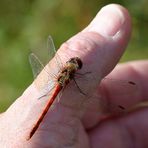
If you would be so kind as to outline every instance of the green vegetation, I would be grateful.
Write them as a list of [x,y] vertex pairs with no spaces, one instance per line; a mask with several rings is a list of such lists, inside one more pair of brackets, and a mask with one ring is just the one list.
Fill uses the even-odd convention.
[[112,1],[106,0],[93,1],[89,0],[74,0],[76,1],[68,0],[14,0],[6,0],[4,1],[0,1],[0,72],[0,97],[0,111],[4,111],[27,87],[32,81],[32,76],[30,67],[28,61],[28,55],[31,49],[37,48],[46,41],[48,35],[50,34],[53,38],[55,42],[56,47],[58,48],[62,42],[66,40],[73,35],[78,32],[86,26],[93,18],[102,6],[106,5],[110,3],[119,3],[129,9],[132,17],[133,23],[133,31],[132,38],[127,51],[121,60],[123,61],[148,58],[148,44],[147,40],[148,30],[147,28],[148,24],[148,10],[147,8],[148,4],[147,0],[136,1],[132,0],[116,0]]

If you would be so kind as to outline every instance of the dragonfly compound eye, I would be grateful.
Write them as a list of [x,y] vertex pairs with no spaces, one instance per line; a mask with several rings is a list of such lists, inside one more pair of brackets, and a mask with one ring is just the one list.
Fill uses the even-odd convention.
[[78,65],[78,69],[81,69],[83,65],[83,64],[80,58],[78,57],[74,57],[73,59],[72,57],[69,61],[70,63],[77,64]]
[[77,69],[81,69],[83,65],[83,64],[80,58],[77,57],[76,60],[78,64],[79,68]]

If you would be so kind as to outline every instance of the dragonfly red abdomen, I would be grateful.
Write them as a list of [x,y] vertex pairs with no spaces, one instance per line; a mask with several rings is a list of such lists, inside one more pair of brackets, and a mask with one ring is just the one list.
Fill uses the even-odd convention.
[[77,70],[82,68],[82,62],[80,58],[76,57],[74,57],[67,61],[65,65],[57,77],[57,82],[55,86],[55,89],[51,97],[50,97],[48,102],[36,123],[32,129],[30,133],[28,141],[31,137],[32,137],[38,128],[43,119],[47,113],[49,109],[53,103],[59,93],[62,89],[64,87],[74,78],[75,73]]

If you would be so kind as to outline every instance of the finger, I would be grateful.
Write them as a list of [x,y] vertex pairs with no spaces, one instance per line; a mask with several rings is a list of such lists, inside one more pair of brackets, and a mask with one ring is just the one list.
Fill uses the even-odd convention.
[[[89,80],[87,84],[84,88],[86,92],[92,92],[97,86],[99,81],[112,70],[117,63],[121,56],[124,51],[130,37],[131,31],[131,24],[129,15],[127,11],[122,7],[118,5],[108,5],[101,10],[90,25],[85,29],[81,32],[73,37],[61,46],[58,53],[63,63],[64,63],[72,57],[78,57],[82,60],[83,64],[83,69],[79,72],[91,71],[91,75],[96,78]],[[34,140],[38,138],[43,142],[50,134],[50,139],[47,144],[52,143],[57,144],[57,139],[61,143],[65,144],[67,140],[68,141],[73,139],[61,139],[64,141],[61,141],[58,135],[62,135],[62,131],[68,131],[65,136],[71,138],[69,134],[73,133],[74,137],[77,135],[77,130],[82,130],[80,121],[78,120],[82,117],[81,103],[87,98],[77,91],[75,87],[70,83],[66,88],[60,100],[60,103],[58,103],[48,112],[39,129],[39,131],[34,138]],[[7,111],[4,116],[11,117],[11,120],[7,119],[9,124],[13,122],[14,123],[10,125],[13,127],[17,125],[17,129],[19,128],[24,130],[24,135],[20,137],[21,141],[27,136],[31,128],[37,120],[43,108],[52,94],[52,92],[49,97],[46,96],[39,100],[37,99],[44,91],[47,92],[49,91],[49,80],[52,78],[47,74],[52,71],[56,70],[57,66],[55,64],[55,57],[46,67],[47,69],[42,71],[35,81],[24,93]],[[58,137],[55,142],[51,136]],[[11,130],[15,133],[11,134],[14,136],[16,131]],[[57,127],[62,130],[57,131]],[[21,131],[20,135],[23,133]],[[28,130],[24,129],[28,128]],[[104,30],[104,32],[101,31]]]
[[[148,96],[147,90],[148,86],[147,82],[148,78],[147,74],[148,72],[148,62],[147,60],[143,61],[135,61],[117,65],[115,69],[106,77],[108,79],[104,79],[100,85],[99,88],[101,91],[101,99],[106,100],[107,104],[108,104],[104,110],[105,111],[99,112],[94,112],[94,104],[93,106],[85,115],[84,119],[84,123],[86,128],[91,128],[97,124],[103,118],[109,115],[121,113],[129,112],[135,110],[139,108],[143,108],[148,106],[147,100]],[[127,82],[131,81],[135,83],[135,85],[129,83]],[[124,109],[120,108],[120,106],[124,108]]]
[[[100,90],[101,88],[101,99],[106,101],[108,105],[106,107],[105,105],[104,113],[99,111],[93,112],[88,111],[85,115],[84,121],[85,125],[85,127],[90,128],[91,128],[101,120],[105,117],[109,115],[116,114],[121,115],[121,113],[123,113],[128,112],[132,110],[136,110],[138,108],[142,108],[148,106],[147,100],[148,96],[147,90],[148,86],[147,82],[148,78],[147,74],[148,72],[148,62],[147,60],[139,61],[129,62],[122,64],[117,65],[117,66],[106,78],[104,82],[104,79],[99,87]],[[135,85],[134,85],[127,82],[131,81],[135,83]],[[95,121],[90,123],[89,121]],[[122,107],[124,108],[120,108],[120,106]]]
[[148,112],[147,108],[130,114],[127,116],[123,117],[119,119],[113,120],[107,121],[109,122],[104,122],[89,132],[91,145],[93,148],[102,147],[118,148],[138,147],[144,148],[148,147],[148,140],[147,142],[148,131],[147,133],[148,128],[147,123],[148,125],[148,120],[147,116]]
[[[148,78],[147,74],[148,72],[148,62],[147,60],[143,61],[145,60],[141,61],[139,61],[129,62],[124,64],[120,64],[107,76],[110,78],[122,80],[128,80],[134,82],[135,84],[134,86],[127,83],[127,87],[126,85],[122,85],[125,86],[120,90],[120,97],[116,95],[119,93],[118,91],[117,93],[117,88],[121,88],[117,85],[114,85],[114,84],[107,81],[106,82],[102,84],[105,89],[106,95],[107,93],[106,99],[110,101],[111,104],[121,105],[125,107],[126,108],[128,108],[141,102],[147,101],[148,96],[148,92],[146,91],[148,87],[148,82],[147,84]],[[119,84],[121,85],[123,84]]]

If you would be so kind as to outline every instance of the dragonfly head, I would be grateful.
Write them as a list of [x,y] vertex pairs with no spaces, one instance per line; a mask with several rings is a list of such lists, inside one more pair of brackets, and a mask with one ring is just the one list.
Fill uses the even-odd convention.
[[71,58],[68,62],[73,64],[77,66],[77,69],[81,69],[83,65],[83,64],[80,58],[78,57],[73,57],[75,58]]

